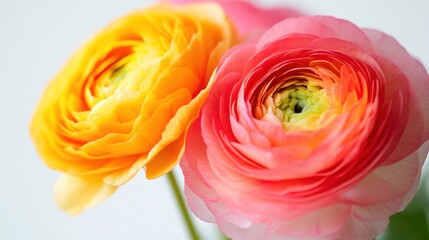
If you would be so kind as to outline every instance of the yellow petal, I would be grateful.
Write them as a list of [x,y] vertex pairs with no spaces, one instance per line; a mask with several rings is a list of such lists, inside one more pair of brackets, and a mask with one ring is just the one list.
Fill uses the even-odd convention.
[[146,166],[146,177],[149,179],[153,179],[157,178],[170,171],[171,171],[178,162],[182,156],[184,151],[185,134],[184,134],[176,140],[171,143],[161,150],[158,154],[154,156],[151,160]]
[[177,163],[180,159],[182,155],[185,143],[185,137],[190,124],[197,119],[201,108],[215,79],[216,69],[210,78],[206,88],[201,91],[188,105],[181,107],[167,125],[160,141],[150,150],[148,157],[148,162],[146,170],[146,177],[150,179],[156,178],[170,171]]
[[54,188],[54,192],[55,198],[59,208],[71,215],[75,215],[90,207],[96,205],[111,195],[118,188],[113,186],[103,183],[100,178],[88,177],[75,176],[63,174],[60,178],[56,184]]
[[119,186],[123,184],[124,184],[130,180],[137,174],[139,170],[143,168],[147,163],[148,162],[147,155],[143,155],[130,167],[122,168],[111,172],[103,178],[104,183],[115,186]]

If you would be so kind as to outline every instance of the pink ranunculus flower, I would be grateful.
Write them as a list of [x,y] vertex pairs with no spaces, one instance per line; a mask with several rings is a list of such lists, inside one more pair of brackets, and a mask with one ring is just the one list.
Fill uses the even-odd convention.
[[253,37],[258,36],[278,22],[287,18],[296,17],[301,15],[299,12],[291,8],[282,7],[268,8],[259,7],[251,2],[253,1],[239,0],[160,0],[166,2],[171,2],[177,4],[186,4],[200,2],[205,2],[209,1],[216,2],[222,6],[227,14],[229,16],[236,26],[239,34],[246,37]]
[[181,164],[185,177],[185,193],[191,209],[201,220],[216,223],[229,238],[238,239],[373,239],[387,227],[389,216],[404,209],[413,196],[419,182],[421,167],[428,151],[429,121],[429,77],[423,66],[416,60],[392,37],[373,29],[361,29],[347,21],[331,17],[315,16],[288,19],[277,24],[267,31],[258,42],[238,46],[227,52],[218,68],[215,82],[202,110],[200,119],[192,125],[187,138],[187,147]]

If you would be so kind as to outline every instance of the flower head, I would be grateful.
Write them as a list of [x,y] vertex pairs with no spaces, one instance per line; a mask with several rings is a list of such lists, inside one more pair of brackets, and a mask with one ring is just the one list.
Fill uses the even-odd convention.
[[145,168],[147,178],[156,178],[171,170],[181,157],[186,133],[191,122],[195,119],[211,85],[211,76],[221,56],[235,41],[235,31],[218,4],[206,3],[179,7],[163,4],[131,13],[115,21],[100,32],[76,53],[52,81],[44,93],[31,122],[31,133],[37,149],[45,163],[51,168],[64,172],[55,189],[55,194],[60,207],[71,214],[77,213],[109,196],[119,186],[130,180],[140,169]]
[[412,198],[419,180],[421,167],[428,150],[429,128],[429,76],[421,64],[413,58],[391,37],[375,30],[361,29],[347,21],[330,17],[315,16],[289,19],[279,23],[266,32],[257,43],[246,44],[231,49],[222,60],[212,89],[202,109],[201,118],[192,125],[187,138],[188,147],[181,164],[185,177],[187,199],[192,211],[203,220],[216,223],[227,236],[237,239],[373,239],[386,228],[389,216],[403,209]]

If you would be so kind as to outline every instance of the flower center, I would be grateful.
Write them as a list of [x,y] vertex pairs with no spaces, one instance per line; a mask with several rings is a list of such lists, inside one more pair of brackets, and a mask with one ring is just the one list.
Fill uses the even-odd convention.
[[107,82],[103,85],[106,87],[113,85],[118,85],[125,77],[127,73],[126,64],[123,65],[118,67],[117,67],[111,72],[110,77]]
[[92,72],[89,76],[87,80],[87,90],[88,90],[85,94],[87,103],[91,108],[97,104],[100,101],[107,98],[112,95],[117,88],[124,82],[127,75],[131,70],[133,66],[131,63],[133,62],[135,56],[133,53],[133,48],[129,46],[120,46],[110,51],[104,58],[97,62]]
[[312,85],[305,81],[303,82],[296,82],[293,84],[286,86],[281,86],[275,91],[270,99],[271,104],[265,104],[271,109],[267,112],[273,113],[277,119],[281,122],[285,130],[309,130],[319,127],[321,115],[328,109],[329,105],[325,89],[316,85]]

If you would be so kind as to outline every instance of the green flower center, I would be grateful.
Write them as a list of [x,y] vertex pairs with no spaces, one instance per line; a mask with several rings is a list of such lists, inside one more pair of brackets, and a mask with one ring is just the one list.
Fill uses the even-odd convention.
[[318,86],[311,85],[306,82],[299,84],[294,84],[286,87],[280,88],[274,93],[272,99],[273,99],[274,107],[273,112],[278,119],[282,122],[284,128],[288,130],[313,129],[317,127],[320,116],[329,108],[328,100],[324,89]]
[[127,73],[127,70],[125,69],[125,65],[123,65],[121,66],[116,68],[112,71],[110,79],[109,85],[116,85],[120,83],[125,77]]

